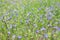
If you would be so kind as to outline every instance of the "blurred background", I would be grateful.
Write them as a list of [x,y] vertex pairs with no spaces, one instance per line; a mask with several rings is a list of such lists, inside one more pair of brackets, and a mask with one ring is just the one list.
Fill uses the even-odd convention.
[[60,0],[0,0],[0,40],[60,40]]

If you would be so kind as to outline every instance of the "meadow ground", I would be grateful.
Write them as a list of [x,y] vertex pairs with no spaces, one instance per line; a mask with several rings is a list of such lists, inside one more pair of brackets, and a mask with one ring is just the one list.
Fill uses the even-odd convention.
[[0,0],[0,40],[60,40],[60,0]]

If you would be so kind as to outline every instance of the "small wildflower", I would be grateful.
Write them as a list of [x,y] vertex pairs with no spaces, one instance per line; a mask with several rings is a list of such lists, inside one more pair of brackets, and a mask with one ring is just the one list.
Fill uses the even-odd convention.
[[16,17],[18,17],[18,13],[16,13]]
[[10,35],[10,32],[8,32],[8,35]]
[[27,19],[26,22],[26,24],[28,24],[30,20],[31,19]]
[[11,15],[8,19],[7,17],[7,20],[11,20],[12,16]]
[[58,29],[58,27],[56,26],[52,28]]
[[28,16],[32,13],[30,12],[28,12],[27,15]]
[[50,12],[49,12],[46,14],[46,18],[49,20],[51,20],[53,16],[54,15]]
[[60,28],[56,29],[59,31],[60,31]]
[[36,33],[39,33],[39,30],[36,30]]
[[38,13],[41,9],[42,8],[38,8],[37,12],[38,10]]
[[22,37],[23,36],[18,36],[18,39],[21,39]]
[[31,9],[34,10],[34,8]]
[[47,38],[48,38],[48,34],[44,34],[44,37]]
[[43,26],[41,29],[41,31],[46,30]]

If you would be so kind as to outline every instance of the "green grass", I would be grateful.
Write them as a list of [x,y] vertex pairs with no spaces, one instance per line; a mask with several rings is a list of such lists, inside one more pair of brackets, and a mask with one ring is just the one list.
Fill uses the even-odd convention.
[[[52,32],[53,30],[54,32],[55,28],[52,27],[57,26],[60,27],[60,0],[0,0],[0,40],[19,40],[21,39],[18,39],[18,36],[22,36],[21,40],[37,40],[41,40],[39,39],[43,40],[44,39],[45,40],[60,40],[60,31],[56,30],[53,35]],[[54,15],[53,16],[51,20],[47,20],[46,14],[49,12],[50,12]],[[47,29],[45,31],[41,31],[42,26],[43,27]],[[48,34],[48,38],[46,38],[42,35],[47,34]],[[39,33],[36,33],[36,30],[39,30]],[[53,26],[51,27],[49,27],[48,24],[52,24],[49,26]],[[11,17],[12,17],[11,19],[7,19]],[[8,32],[10,32],[9,36],[8,33]],[[15,35],[14,39],[13,36],[13,35]],[[40,37],[44,38],[42,39],[40,39],[42,38]],[[12,24],[12,29],[11,27]],[[27,20],[27,24],[26,22]]]

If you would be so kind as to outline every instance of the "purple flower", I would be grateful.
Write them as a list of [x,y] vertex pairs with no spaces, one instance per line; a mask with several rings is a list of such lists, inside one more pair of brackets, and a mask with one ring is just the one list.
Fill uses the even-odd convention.
[[18,36],[18,39],[21,39],[22,37],[23,36]]
[[12,19],[12,17],[11,15],[8,19],[7,17],[7,21]]
[[53,5],[52,7],[51,5],[49,8],[50,11],[53,11],[54,9]]
[[28,12],[27,15],[28,16],[32,13],[30,12]]
[[16,17],[18,17],[18,13],[16,13]]
[[46,30],[43,26],[41,29],[41,31]]
[[60,31],[60,28],[56,29],[59,31]]
[[38,10],[41,10],[41,8],[38,8]]
[[8,32],[8,35],[10,35],[10,32]]
[[46,18],[49,20],[51,20],[53,16],[54,15],[50,12],[49,12],[46,14]]
[[26,24],[28,24],[30,20],[31,19],[26,19]]
[[56,26],[52,28],[58,29],[58,27]]
[[34,10],[34,8],[31,9]]
[[42,8],[38,8],[37,12],[38,10],[38,13],[41,9]]
[[48,38],[48,34],[44,34],[44,37],[47,38]]
[[39,33],[39,30],[36,30],[36,33]]

